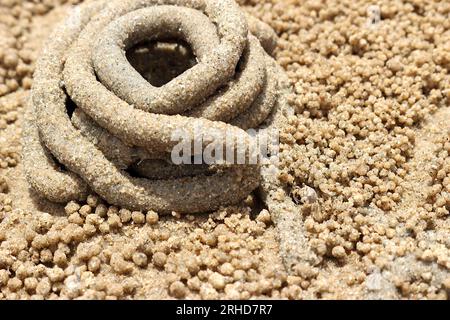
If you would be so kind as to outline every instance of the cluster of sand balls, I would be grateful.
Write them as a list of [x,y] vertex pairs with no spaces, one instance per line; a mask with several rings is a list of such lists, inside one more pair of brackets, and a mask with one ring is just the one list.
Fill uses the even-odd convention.
[[[416,252],[416,258],[426,263],[433,262],[442,267],[450,271],[450,249],[448,233],[450,229],[450,224],[448,219],[450,206],[449,188],[450,170],[450,165],[448,158],[450,147],[447,137],[443,138],[438,143],[437,153],[435,158],[437,165],[432,174],[432,178],[431,185],[426,187],[426,201],[421,207],[416,210],[414,214],[408,217],[406,224],[408,231],[415,235],[419,242],[419,248]],[[433,230],[433,233],[427,232],[429,230]],[[430,238],[434,241],[429,242]]]
[[17,90],[21,86],[30,86],[30,80],[32,69],[29,65],[31,61],[30,52],[23,49],[23,44],[17,39],[23,31],[23,24],[16,24],[16,20],[7,13],[0,9],[0,15],[1,19],[0,28],[0,97]]
[[[267,211],[263,211],[254,219],[250,218],[250,206],[230,207],[198,220],[189,215],[174,224],[166,217],[161,221],[157,213],[134,211],[104,204],[98,196],[90,195],[85,203],[69,202],[65,207],[66,216],[55,216],[45,213],[33,213],[10,209],[11,199],[2,198],[0,236],[0,298],[15,299],[55,299],[59,298],[82,299],[114,299],[147,297],[149,288],[157,287],[166,291],[163,297],[217,299],[222,296],[231,299],[247,299],[260,296],[270,296],[276,298],[299,298],[302,290],[310,284],[298,276],[288,276],[281,265],[266,262],[274,256],[265,245],[267,238],[265,231],[272,224]],[[156,279],[146,278],[145,271],[152,268],[159,275]]]
[[[202,212],[216,209],[223,205],[239,202],[259,185],[259,170],[255,165],[209,167],[200,174],[198,168],[175,166],[165,160],[178,142],[172,138],[175,131],[183,128],[192,143],[202,137],[202,150],[212,143],[222,150],[231,140],[233,149],[237,148],[236,140],[250,146],[251,138],[242,130],[259,126],[271,114],[277,98],[279,71],[260,43],[269,51],[273,49],[274,33],[261,22],[252,21],[251,25],[261,38],[261,42],[250,33],[245,16],[234,1],[169,1],[161,3],[149,0],[144,2],[134,1],[94,2],[81,5],[53,32],[58,41],[51,37],[37,65],[24,134],[24,150],[25,166],[30,183],[37,192],[48,199],[58,202],[83,199],[90,188],[110,203],[137,209],[151,209],[161,212]],[[159,36],[180,38],[190,44],[199,62],[162,87],[155,87],[137,72],[126,58],[123,52],[145,40],[158,40]],[[71,120],[66,110],[66,99],[71,99],[77,107]],[[66,167],[68,172],[59,170],[53,158]],[[126,171],[134,167],[140,177],[134,177]],[[169,170],[169,175],[158,176],[158,171]]]
[[[441,56],[445,55],[448,39],[443,31],[445,27],[444,19],[446,4],[435,4],[437,9],[443,11],[439,18],[424,18],[414,13],[412,4],[399,4],[381,6],[382,23],[371,26],[367,25],[366,5],[357,11],[351,9],[345,19],[332,24],[326,22],[317,24],[306,34],[290,35],[286,42],[280,41],[288,50],[278,55],[278,61],[287,69],[295,86],[296,94],[292,100],[300,116],[293,120],[286,143],[294,145],[295,151],[300,157],[289,163],[289,178],[292,183],[308,185],[340,202],[350,202],[355,207],[373,204],[384,210],[390,210],[401,198],[399,183],[405,173],[404,165],[410,157],[410,152],[414,143],[414,135],[411,128],[422,120],[424,116],[448,104],[448,64]],[[405,31],[390,33],[391,28],[402,24],[402,20],[414,23],[414,36],[405,37]],[[332,9],[328,14],[325,9],[316,10],[329,19],[328,15],[338,14],[339,9]],[[422,33],[422,27],[428,26],[434,38]],[[308,29],[308,20],[299,21],[299,28]],[[303,10],[309,10],[307,5],[297,10],[296,15],[301,15]],[[348,21],[354,17],[359,19],[350,26]],[[306,40],[296,42],[295,37]]]
[[[368,10],[374,6],[370,1],[331,1],[325,6],[319,1],[306,1],[300,5],[295,1],[240,1],[255,15],[272,26],[280,36],[279,48],[276,52],[277,60],[287,71],[295,90],[290,102],[296,107],[297,116],[290,118],[290,125],[282,135],[284,172],[279,176],[291,189],[291,194],[300,206],[313,250],[324,260],[333,259],[354,264],[354,259],[361,260],[366,268],[379,270],[394,269],[393,264],[408,266],[415,259],[422,260],[423,253],[439,264],[438,271],[421,283],[422,276],[414,271],[395,283],[398,289],[406,283],[408,290],[399,289],[401,295],[413,297],[442,297],[446,283],[439,274],[448,274],[448,222],[448,209],[446,143],[442,143],[442,167],[436,171],[435,185],[431,188],[428,203],[409,219],[407,213],[396,211],[404,193],[403,184],[408,171],[415,140],[415,127],[429,114],[450,103],[449,46],[449,20],[450,4],[441,2],[423,2],[385,1],[377,2],[376,10]],[[395,258],[409,255],[415,258],[404,258],[406,262],[396,262]],[[377,20],[370,16],[378,12]],[[398,238],[412,233],[403,240]]]
[[[51,10],[65,4],[75,4],[80,1],[74,0],[68,1],[64,0],[56,1],[36,1],[2,0],[0,4],[0,130],[2,137],[0,141],[0,168],[4,169],[16,166],[20,161],[21,148],[20,143],[14,135],[14,128],[21,115],[23,104],[28,95],[26,91],[32,87],[32,76],[38,51],[41,47],[42,37],[47,36],[47,30],[53,22],[41,23],[36,27],[34,19],[45,16]],[[2,190],[7,190],[7,181],[2,176]]]
[[19,117],[19,113],[26,95],[22,92],[16,92],[4,97],[0,97],[0,131],[2,136],[0,140],[0,168],[5,169],[5,168],[14,167],[20,162],[21,155],[20,154],[21,149],[19,143],[17,143],[17,137],[11,137],[15,131],[7,129],[15,125]]
[[[105,287],[98,290],[100,281],[96,282],[96,287],[92,289],[92,277],[100,271],[101,265],[105,263],[103,255],[108,249],[103,249],[95,237],[96,233],[105,233],[118,228],[114,217],[120,212],[115,208],[109,208],[98,202],[98,198],[89,196],[86,205],[81,206],[74,202],[69,203],[65,209],[67,217],[55,217],[45,213],[32,214],[19,211],[12,212],[11,207],[3,206],[1,211],[8,213],[8,217],[3,221],[0,236],[2,243],[0,253],[0,285],[2,289],[2,297],[10,299],[25,298],[37,299],[62,297],[69,298],[76,298],[84,292],[85,298],[105,298],[110,297],[119,298],[124,294],[131,294],[137,287],[136,281],[128,280],[109,283],[107,293]],[[123,271],[123,267],[109,252],[108,258],[113,269]],[[159,220],[157,215],[152,219],[148,218],[148,223],[154,224]],[[29,223],[20,223],[15,227],[10,227],[24,219],[29,219]],[[135,261],[139,261],[140,254],[136,253],[132,255]],[[11,199],[5,198],[2,202],[11,204]],[[91,281],[90,286],[84,283]],[[136,262],[142,267],[142,262]],[[136,220],[134,212],[132,216]]]
[[449,141],[446,139],[441,141],[439,151],[437,156],[439,164],[434,173],[432,185],[429,189],[427,203],[424,208],[433,215],[428,217],[428,220],[435,218],[445,219],[449,215],[450,203],[450,163],[449,159],[450,145]]
[[34,16],[44,15],[57,5],[68,3],[76,4],[79,1],[32,1],[10,0],[2,0],[0,3],[0,97],[12,92],[16,92],[19,88],[30,89],[32,82],[32,74],[34,70],[34,64],[36,52],[28,36],[31,30],[31,21]]
[[[27,95],[23,90],[30,89],[32,84],[32,76],[37,53],[37,50],[40,46],[39,36],[29,37],[34,30],[32,19],[44,15],[54,8],[64,4],[75,4],[80,1],[74,0],[68,1],[64,0],[58,1],[31,1],[9,0],[0,0],[0,130],[4,130],[13,124],[18,120],[23,103]],[[0,140],[0,168],[16,167],[20,160],[20,146],[6,138]],[[2,178],[2,187],[7,185],[6,180]],[[47,29],[41,25],[42,29]]]

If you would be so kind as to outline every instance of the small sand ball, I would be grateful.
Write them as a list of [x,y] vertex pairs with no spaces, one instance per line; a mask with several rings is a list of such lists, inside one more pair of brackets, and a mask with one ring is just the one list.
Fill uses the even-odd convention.
[[176,298],[181,299],[185,297],[187,293],[187,289],[185,285],[180,281],[175,281],[170,285],[169,290],[170,295],[171,295]]
[[131,272],[133,268],[131,263],[124,260],[123,256],[119,253],[115,252],[117,253],[113,253],[110,260],[110,264],[114,271],[118,273],[119,274],[126,274]]
[[143,213],[138,211],[133,211],[131,215],[132,219],[135,224],[144,224],[146,219],[144,214]]
[[198,277],[196,275],[195,277],[188,279],[187,284],[189,289],[196,291],[199,291],[202,283]]
[[220,266],[219,269],[220,273],[226,276],[230,276],[233,275],[235,269],[232,264],[227,262]]
[[120,218],[117,214],[113,214],[109,216],[107,221],[110,228],[114,229],[116,228],[120,228],[122,225]]
[[391,58],[393,59],[388,60],[386,64],[388,68],[395,72],[401,71],[403,68],[403,66],[400,59],[397,57]]
[[341,246],[337,246],[332,249],[332,255],[337,258],[340,259],[345,257],[346,255],[345,249]]
[[9,277],[9,271],[5,270],[0,270],[0,287],[1,287],[7,284]]
[[16,292],[17,291],[21,288],[22,288],[23,283],[19,278],[15,277],[8,280],[7,286],[12,292]]
[[65,253],[61,250],[57,249],[59,250],[56,250],[53,257],[53,261],[56,265],[61,266],[65,266],[67,263],[67,257]]
[[96,214],[89,214],[86,218],[85,220],[86,224],[90,224],[96,226],[100,225],[103,221],[103,219]]
[[159,218],[158,213],[157,213],[154,211],[148,211],[146,217],[146,222],[151,225],[156,224],[158,222]]
[[68,297],[73,299],[80,295],[81,286],[80,283],[80,279],[76,276],[78,275],[71,275],[65,279],[64,282],[65,287],[64,290]]
[[450,277],[446,278],[448,279],[445,279],[443,283],[446,290],[448,290],[450,293]]
[[167,255],[162,252],[157,252],[153,255],[152,260],[154,265],[158,267],[163,268],[166,263],[167,259]]
[[108,223],[104,222],[99,225],[99,230],[102,234],[106,234],[109,233],[110,229],[110,227]]
[[96,244],[83,243],[78,246],[77,251],[78,258],[83,261],[87,261],[91,258],[98,255],[101,251],[102,249],[100,245]]
[[24,283],[25,289],[29,292],[34,292],[37,286],[38,282],[36,278],[31,277],[24,279]]
[[122,285],[117,283],[113,283],[107,286],[107,294],[118,298],[122,297],[124,293],[124,290]]
[[123,223],[127,223],[131,220],[132,216],[131,211],[127,209],[120,209],[119,211],[119,215],[122,222]]
[[88,265],[88,270],[95,273],[96,272],[100,270],[101,264],[101,260],[97,257],[93,257],[89,260]]
[[186,259],[185,264],[188,270],[191,274],[197,274],[200,269],[200,267],[196,258],[191,256]]
[[202,241],[206,244],[211,247],[215,247],[217,244],[217,236],[213,234],[209,233],[211,234],[207,234],[202,237]]
[[65,211],[67,215],[70,215],[78,211],[81,207],[79,204],[73,201],[70,201],[65,207]]
[[102,204],[100,204],[96,207],[95,212],[95,214],[99,215],[101,217],[106,217],[107,212],[107,208],[106,205]]
[[78,212],[74,212],[68,217],[68,221],[71,223],[76,223],[74,224],[82,225],[84,222],[83,218],[81,216]]
[[44,248],[48,247],[49,243],[48,242],[48,237],[43,235],[37,235],[32,242],[32,247],[35,249],[40,250]]
[[144,267],[147,265],[147,257],[144,253],[140,252],[135,252],[132,257],[133,262],[134,262],[137,266]]
[[54,283],[63,281],[66,275],[63,269],[58,267],[55,267],[51,269],[47,269],[46,274],[51,282]]
[[4,65],[9,68],[15,68],[17,65],[19,61],[19,59],[16,53],[12,52],[8,53],[4,56],[3,61]]
[[83,205],[79,210],[80,215],[84,217],[85,217],[92,212],[92,207],[88,205]]
[[221,274],[214,272],[216,273],[211,274],[211,275],[208,280],[211,285],[217,290],[222,290],[225,286],[225,279]]
[[46,264],[50,263],[53,259],[53,257],[52,253],[49,249],[45,249],[41,251],[40,256],[40,261],[45,264]]

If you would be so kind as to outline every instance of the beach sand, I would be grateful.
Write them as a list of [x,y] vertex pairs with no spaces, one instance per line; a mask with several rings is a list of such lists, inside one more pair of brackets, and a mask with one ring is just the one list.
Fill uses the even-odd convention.
[[[31,85],[35,62],[46,39],[54,27],[78,1],[44,1],[0,0],[0,299],[259,299],[448,299],[450,295],[450,148],[448,119],[450,110],[450,1],[331,1],[260,0],[238,1],[245,11],[272,26],[280,39],[273,55],[288,76],[294,93],[288,98],[295,112],[281,134],[281,172],[278,178],[286,185],[301,226],[293,231],[274,226],[269,212],[253,194],[240,204],[206,214],[184,215],[134,211],[109,205],[93,194],[85,201],[54,204],[40,198],[30,189],[25,177],[21,154],[21,138],[24,109]],[[303,261],[291,269],[284,267],[289,254],[280,247],[279,237],[288,238],[291,231],[292,239],[303,239],[302,250],[307,250],[316,258]]]

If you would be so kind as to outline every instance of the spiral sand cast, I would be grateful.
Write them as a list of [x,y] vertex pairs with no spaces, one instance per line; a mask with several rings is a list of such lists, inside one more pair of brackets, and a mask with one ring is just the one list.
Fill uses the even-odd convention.
[[[280,84],[280,70],[268,54],[274,47],[275,37],[270,28],[253,18],[247,19],[233,0],[128,0],[88,2],[76,8],[68,19],[58,27],[50,38],[38,62],[24,128],[24,161],[28,182],[37,193],[53,202],[64,202],[83,199],[91,189],[111,204],[139,210],[154,210],[162,213],[173,211],[187,213],[206,212],[241,201],[260,185],[262,175],[258,165],[174,165],[168,161],[170,153],[177,142],[171,139],[173,131],[182,128],[188,131],[195,127],[202,130],[204,149],[211,142],[206,138],[209,132],[219,132],[221,137],[252,141],[244,129],[277,126],[277,114],[284,112],[279,108]],[[125,51],[144,40],[181,39],[190,45],[198,63],[161,87],[154,87],[135,70],[126,57]],[[72,101],[77,106],[73,114],[69,114],[66,105],[67,101]]]

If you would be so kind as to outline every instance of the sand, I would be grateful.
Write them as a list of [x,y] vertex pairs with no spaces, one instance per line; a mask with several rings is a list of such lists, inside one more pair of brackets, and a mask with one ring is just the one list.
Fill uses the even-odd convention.
[[[0,34],[5,34],[0,43],[0,177],[0,299],[140,299],[144,298],[231,299],[267,298],[308,299],[448,299],[450,287],[449,194],[448,130],[446,120],[450,113],[450,62],[449,3],[382,1],[375,8],[370,1],[331,1],[325,5],[318,1],[239,1],[244,10],[273,27],[279,38],[274,57],[287,74],[293,91],[288,100],[296,112],[287,119],[282,136],[282,173],[267,176],[262,196],[252,195],[237,205],[224,207],[211,214],[184,214],[160,215],[153,210],[141,212],[113,206],[94,196],[58,205],[43,200],[31,190],[25,178],[21,139],[24,115],[34,65],[45,40],[55,25],[67,14],[70,3],[61,3],[55,7],[50,2],[0,1]],[[270,42],[263,47],[271,52]]]

